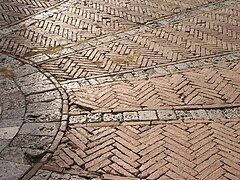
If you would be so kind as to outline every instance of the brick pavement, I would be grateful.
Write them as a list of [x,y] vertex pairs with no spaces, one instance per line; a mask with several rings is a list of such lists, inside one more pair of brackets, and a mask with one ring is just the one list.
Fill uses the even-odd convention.
[[1,0],[0,3],[0,18],[1,16],[0,23],[0,28],[4,27],[20,21],[21,20],[39,12],[39,11],[43,11],[44,9],[49,7],[61,1],[55,0],[46,1],[42,0],[30,0],[32,1],[24,0],[15,0],[17,1],[11,0]]
[[228,63],[224,63],[216,67],[207,67],[184,71],[161,77],[156,77],[147,79],[139,79],[126,82],[115,82],[98,85],[91,85],[69,90],[70,100],[71,104],[75,105],[84,110],[109,110],[116,111],[116,110],[136,108],[153,109],[163,107],[187,106],[191,107],[193,105],[213,105],[240,104],[240,98],[239,79],[240,65],[239,60]]
[[[0,72],[2,91],[7,95],[0,99],[1,130],[0,135],[0,178],[10,179],[119,179],[240,179],[240,145],[239,123],[240,113],[240,62],[239,10],[240,4],[239,0],[196,0],[192,1],[166,0],[128,0],[124,1],[108,0],[22,1],[4,1],[0,2]],[[5,89],[13,89],[15,97],[12,92]]]
[[[125,31],[134,25],[138,25],[139,23],[143,23],[162,17],[173,15],[174,11],[180,12],[190,8],[209,3],[209,1],[194,1],[191,3],[182,3],[178,1],[171,3],[167,0],[163,5],[159,6],[155,5],[155,2],[149,1],[145,1],[143,2],[139,1],[131,3],[131,1],[123,3],[120,3],[116,1],[112,1],[106,4],[102,1],[90,2],[92,1],[82,2],[78,2],[72,1],[71,5],[63,9],[59,8],[51,10],[48,18],[38,19],[28,26],[23,26],[21,30],[12,33],[1,39],[0,46],[3,50],[19,56],[29,56],[36,53],[36,51],[43,52],[47,51],[53,47],[59,47],[74,42],[81,43],[89,39],[111,33],[114,33],[121,30]],[[166,40],[168,38],[166,33],[165,38]],[[132,42],[126,42],[127,45]],[[148,46],[149,43],[145,44]],[[162,41],[167,41],[163,39]]]
[[221,120],[219,122],[205,121],[197,123],[193,121],[183,122],[160,123],[157,125],[150,125],[146,122],[133,125],[131,123],[118,126],[111,126],[110,123],[103,127],[100,125],[86,125],[74,124],[70,126],[57,150],[54,154],[50,162],[44,166],[44,169],[57,169],[58,171],[71,172],[77,174],[86,171],[90,172],[102,174],[104,180],[116,176],[115,179],[119,176],[127,177],[125,179],[159,179],[228,179],[238,179],[240,175],[239,172],[240,167],[239,164],[239,119],[227,121]]

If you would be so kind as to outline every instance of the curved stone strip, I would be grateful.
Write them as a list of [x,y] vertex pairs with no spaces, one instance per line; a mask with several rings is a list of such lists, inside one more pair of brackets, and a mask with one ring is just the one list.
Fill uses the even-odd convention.
[[[4,101],[2,106],[3,108],[1,115],[1,125],[6,125],[5,130],[9,130],[7,128],[8,124],[3,123],[7,121],[9,124],[22,122],[21,128],[10,129],[11,131],[16,130],[15,134],[11,136],[10,143],[0,152],[1,162],[2,164],[6,164],[6,167],[11,167],[13,168],[8,170],[2,169],[0,174],[1,178],[15,178],[26,172],[30,165],[35,163],[44,156],[50,147],[60,127],[60,123],[62,115],[62,105],[63,103],[61,95],[55,85],[50,81],[48,77],[32,66],[7,56],[1,54],[0,66],[6,68],[4,76],[9,70],[12,79],[11,80],[21,91],[23,100],[19,99],[19,95],[16,94],[12,95],[8,101]],[[19,110],[13,108],[21,102],[25,104],[20,106],[19,105]],[[14,93],[14,86],[7,85],[6,87],[10,87]],[[5,106],[12,106],[6,110]],[[10,90],[9,93],[13,93]]]
[[[32,178],[45,163],[48,162],[49,158],[50,158],[57,148],[67,128],[68,122],[68,118],[69,110],[68,106],[69,104],[68,100],[68,96],[65,91],[50,73],[45,72],[44,75],[51,80],[51,81],[57,89],[58,93],[60,94],[62,103],[61,106],[61,115],[59,127],[57,133],[55,133],[55,136],[48,149],[46,154],[38,160],[38,162],[31,167],[21,178],[23,180]],[[34,63],[27,61],[26,62],[34,64]],[[47,108],[50,105],[46,105]],[[44,72],[41,68],[42,72]],[[52,120],[52,118],[49,119]],[[54,174],[53,175],[55,178]]]
[[22,125],[26,107],[25,106],[25,98],[21,91],[13,79],[13,72],[14,70],[9,67],[4,66],[0,66],[0,87],[1,85],[0,92],[1,96],[0,97],[0,147],[0,152],[9,144],[11,140],[16,134],[21,126]]
[[24,120],[24,116],[26,108],[25,102],[25,98],[23,94],[18,86],[14,80],[14,70],[21,66],[21,63],[12,59],[5,64],[3,59],[1,56],[0,61],[0,179],[10,178],[12,179],[16,179],[30,167],[26,164],[21,164],[4,160],[4,157],[2,157],[2,153],[9,145],[18,132]]

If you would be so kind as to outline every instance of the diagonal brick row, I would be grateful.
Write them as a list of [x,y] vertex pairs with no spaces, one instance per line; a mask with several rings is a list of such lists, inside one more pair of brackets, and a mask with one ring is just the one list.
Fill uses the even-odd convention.
[[[222,51],[230,51],[239,50],[239,21],[233,20],[240,15],[231,15],[232,7],[227,7],[222,9],[203,14],[185,21],[181,22],[177,24],[173,25],[173,29],[189,36],[193,36],[196,39],[198,39],[195,46],[190,48],[197,48],[196,45],[200,45],[199,53],[204,53],[208,49],[210,54],[215,52]],[[206,49],[204,50],[201,49],[201,43],[203,44],[207,42],[209,43],[208,47],[206,44]],[[235,6],[239,7],[239,3]],[[219,19],[219,15],[221,15],[221,19]],[[189,43],[187,40],[187,44]],[[224,19],[225,21],[221,20]]]
[[240,101],[240,89],[239,87],[240,83],[239,79],[240,69],[240,63],[236,61],[229,63],[223,63],[218,66],[220,67],[207,67],[186,71],[181,73],[146,79],[133,80],[129,82],[122,82],[122,81],[110,83],[105,83],[98,85],[85,86],[75,89],[69,90],[70,97],[72,105],[77,105],[77,108],[88,110],[112,109],[141,108],[158,108],[162,106],[207,105],[216,105],[220,106],[226,104],[238,104]]
[[[51,73],[60,80],[65,80],[82,77],[86,77],[94,75],[109,74],[107,73],[118,72],[139,68],[180,61],[224,53],[225,52],[239,50],[239,23],[237,20],[238,13],[232,13],[230,6],[215,11],[199,15],[199,16],[177,23],[171,24],[164,27],[152,29],[133,35],[128,35],[120,40],[87,50],[82,51],[71,55],[67,58],[60,59],[43,63],[42,67]],[[56,73],[56,65],[58,69]]]
[[0,3],[0,27],[7,25],[9,25],[24,18],[34,14],[46,8],[59,2],[58,0],[49,0],[51,1],[37,0],[1,0]]
[[177,0],[172,1],[168,0],[161,1],[161,4],[153,0],[143,0],[145,1],[138,0],[122,2],[120,2],[116,0],[112,1],[104,0],[92,0],[84,3],[88,7],[90,7],[102,12],[106,12],[113,15],[113,14],[126,20],[129,21],[136,23],[144,23],[150,20],[163,17],[169,15],[173,13],[177,13],[187,9],[199,6],[205,4],[207,4],[214,1],[199,0],[193,1],[184,1],[184,2]]
[[[185,10],[191,8],[212,2],[211,0],[200,0],[183,2],[178,0],[173,1],[165,0],[159,5],[154,0],[138,1],[129,1],[125,2],[113,1],[95,0],[93,1],[74,2],[70,7],[63,11],[54,12],[52,16],[45,19],[39,20],[19,32],[14,32],[8,36],[4,37],[0,40],[0,48],[5,52],[11,53],[15,55],[23,57],[30,56],[47,51],[49,46],[54,47],[64,45],[71,43],[81,43],[86,40],[104,35],[121,31],[127,31],[128,29],[141,23],[145,23],[152,20],[174,14]],[[29,43],[33,44],[30,49]],[[12,44],[14,44],[14,49],[12,48]],[[130,44],[126,44],[127,47]]]
[[[198,15],[200,16],[190,18],[186,20],[175,23],[170,24],[164,27],[152,30],[148,33],[142,34],[140,33],[134,37],[132,37],[133,41],[140,44],[145,47],[163,56],[172,61],[175,61],[195,57],[203,56],[220,53],[226,51],[232,51],[239,50],[239,21],[237,21],[238,14],[236,13],[232,16],[232,10],[231,6],[217,10],[202,14]],[[222,19],[225,19],[224,23]],[[238,8],[239,4],[236,5]],[[218,16],[221,15],[221,18]]]
[[[122,70],[126,70],[148,66],[155,65],[157,64],[153,61],[159,58],[159,60],[164,59],[165,63],[167,61],[159,55],[152,55],[150,51],[144,47],[140,47],[134,43],[130,41],[126,40],[111,43],[106,46],[100,47],[79,52],[74,54],[67,57],[41,64],[42,67],[52,73],[58,80],[63,80],[82,77],[88,77],[88,76],[105,74],[114,72],[118,72]],[[58,66],[57,73],[55,70]]]
[[[59,172],[64,179],[72,179],[74,174],[103,179],[207,179],[240,179],[240,127],[239,114],[240,92],[240,64],[238,54],[240,43],[239,14],[240,2],[233,0],[220,1],[214,0],[160,0],[128,0],[124,1],[114,0],[84,0],[80,1],[38,0],[0,0],[0,25],[1,31],[0,52],[17,56],[41,69],[57,85],[57,89],[61,92],[64,100],[61,126],[50,149],[39,156],[29,154],[31,162],[45,156],[37,163],[23,176],[27,179],[36,173],[40,179],[62,178],[51,171]],[[48,8],[48,10],[26,21],[22,20]],[[28,73],[32,74],[31,70],[23,68],[23,74]],[[59,2],[63,4],[50,9]],[[11,25],[23,21],[19,26]],[[22,154],[17,159],[22,162]],[[5,57],[2,61],[11,62]],[[38,118],[38,114],[30,119]],[[37,128],[39,132],[45,129]],[[7,156],[10,160],[15,158]]]
[[76,125],[71,126],[65,135],[62,143],[46,167],[60,167],[66,170],[74,170],[77,172],[85,171],[92,172],[97,172],[103,174],[108,174],[131,178],[156,179],[162,178],[173,179],[219,179],[223,178],[238,179],[240,175],[239,156],[240,149],[239,142],[239,121],[229,121],[231,122],[191,123],[181,123],[150,125],[133,125],[109,127],[83,127]]

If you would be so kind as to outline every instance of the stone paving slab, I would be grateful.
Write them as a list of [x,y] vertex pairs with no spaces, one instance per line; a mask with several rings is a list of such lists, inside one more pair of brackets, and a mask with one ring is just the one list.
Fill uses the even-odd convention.
[[[1,95],[0,100],[1,107],[0,120],[0,158],[1,168],[0,179],[17,179],[27,171],[35,161],[41,157],[43,153],[49,149],[60,126],[61,116],[62,102],[60,94],[56,89],[52,82],[43,74],[37,69],[32,66],[21,61],[1,54],[0,57],[0,80],[1,86],[0,91]],[[52,122],[47,123],[51,117]],[[55,93],[50,93],[51,92],[54,88]],[[44,95],[48,93],[48,97]],[[40,87],[44,87],[41,90]],[[40,111],[46,111],[43,113]],[[30,114],[32,115],[30,120]],[[52,113],[54,111],[57,113]]]
[[25,99],[23,94],[16,83],[15,83],[13,79],[14,77],[13,68],[19,67],[17,66],[20,64],[12,62],[12,65],[1,62],[0,79],[1,84],[0,95],[1,93],[0,102],[1,106],[0,127],[0,135],[1,151],[8,146],[11,141],[15,136],[19,130],[23,122],[23,120],[25,109]]
[[11,162],[2,160],[0,160],[0,178],[4,180],[12,179],[13,180],[17,180],[29,167],[28,165],[24,165]]

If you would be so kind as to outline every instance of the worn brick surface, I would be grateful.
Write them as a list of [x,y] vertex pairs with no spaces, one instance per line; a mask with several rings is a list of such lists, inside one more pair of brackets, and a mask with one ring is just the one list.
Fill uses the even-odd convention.
[[[240,179],[240,80],[240,27],[240,4],[238,0],[121,0],[0,0],[0,66],[0,78],[5,80],[0,83],[2,95],[0,105],[1,128],[0,137],[0,156],[2,167],[14,167],[9,169],[2,168],[0,178],[46,179],[109,179],[124,180],[159,179]],[[19,88],[21,97],[14,91]],[[6,79],[19,87],[7,83]],[[14,56],[19,59],[9,58],[8,55]],[[10,98],[5,94],[12,94]]]
[[109,109],[119,109],[136,107],[145,108],[143,107],[152,108],[159,108],[162,106],[175,106],[208,105],[212,105],[221,106],[227,104],[240,104],[239,74],[240,72],[238,60],[230,63],[219,64],[219,66],[202,68],[191,70],[184,72],[160,77],[129,81],[131,82],[116,82],[98,85],[86,86],[70,91],[71,103],[81,109],[86,110]]
[[57,3],[61,1],[59,0],[51,0],[47,1],[43,0],[30,0],[32,1],[26,0],[1,0],[0,3],[0,28],[4,26],[9,25],[12,23],[13,23],[36,13],[43,10],[48,7]]
[[[103,35],[120,31],[125,31],[134,26],[148,22],[148,21],[175,14],[182,11],[212,2],[211,0],[200,0],[183,2],[178,0],[174,1],[164,0],[160,5],[156,2],[151,0],[141,1],[122,1],[124,2],[114,1],[95,0],[79,2],[71,1],[71,5],[64,9],[56,12],[53,11],[51,16],[45,19],[41,19],[24,28],[20,31],[14,32],[3,38],[1,37],[0,46],[4,51],[12,53],[19,56],[30,56],[39,53],[49,51],[53,47],[58,48],[69,43],[83,43],[85,40]],[[139,39],[136,37],[132,36],[118,45],[116,53],[121,55],[123,54],[132,56],[132,52],[137,50],[131,46],[135,45],[137,49],[141,46],[144,51],[143,55],[137,58],[139,59],[137,65],[143,65],[148,61],[144,55],[153,50],[152,46],[156,42],[151,42],[152,40],[146,37],[149,40]],[[166,42],[166,46],[170,46],[173,50],[169,53],[165,46],[164,56],[162,61],[168,61],[168,59],[182,59],[172,52],[181,50],[185,52],[184,47],[179,46],[175,41],[171,44],[172,38],[168,39],[169,33],[165,31],[165,34],[159,38],[160,42]],[[92,64],[91,60],[97,60],[93,53],[99,50],[95,50],[91,53],[88,53],[86,60]],[[153,51],[152,60],[147,64],[151,64],[155,56]],[[186,56],[194,56],[190,51]],[[160,31],[156,32],[154,30],[153,34],[159,34]],[[142,34],[143,37],[148,36],[148,32],[147,34]],[[122,61],[115,57],[116,61]],[[194,46],[191,50],[196,51]],[[37,2],[41,5],[41,1]],[[184,38],[181,35],[180,38]],[[141,45],[139,44],[141,40]],[[169,54],[173,55],[165,55]]]
[[175,179],[174,176],[183,179],[217,179],[226,178],[230,176],[237,179],[240,177],[239,170],[239,153],[240,149],[239,144],[239,121],[231,121],[227,122],[197,123],[162,124],[156,125],[136,125],[109,127],[87,127],[83,128],[70,126],[65,136],[64,142],[60,145],[53,158],[48,164],[51,166],[57,166],[68,169],[70,168],[75,170],[82,171],[97,172],[105,174],[110,174],[129,178],[134,177],[148,179],[156,179],[165,177],[168,179]]
[[[230,6],[225,8],[215,10],[208,13],[204,13],[192,18],[175,23],[171,23],[163,27],[159,27],[130,35],[126,33],[120,40],[82,51],[72,55],[42,64],[44,68],[56,76],[60,80],[71,79],[81,77],[86,77],[94,75],[104,74],[126,70],[130,70],[142,67],[146,67],[189,59],[211,55],[219,54],[226,52],[239,50],[239,23],[238,19],[239,15],[237,11]],[[185,68],[186,64],[182,64],[183,65],[176,68]],[[239,7],[238,3],[235,7]]]

